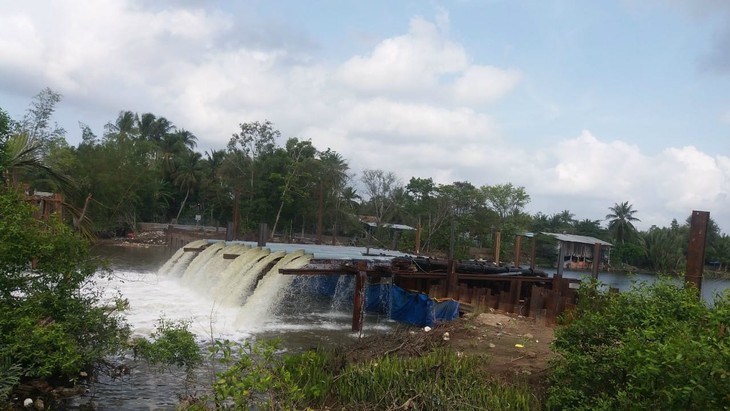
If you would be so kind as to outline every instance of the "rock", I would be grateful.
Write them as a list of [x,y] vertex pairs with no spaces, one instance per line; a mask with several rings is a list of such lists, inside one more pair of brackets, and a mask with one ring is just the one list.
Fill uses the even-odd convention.
[[443,340],[445,341],[449,341],[450,339],[450,334],[447,332],[446,331],[443,335]]
[[36,410],[41,411],[42,411],[45,409],[45,405],[43,400],[41,398],[37,398],[33,404]]
[[529,333],[527,333],[523,335],[524,337],[528,339],[532,339],[534,338],[533,334]]
[[488,346],[490,348],[496,348],[496,345],[492,343],[489,343]]
[[426,332],[427,332],[431,331],[431,327],[427,326],[426,326],[422,329]]
[[26,398],[23,403],[24,407],[26,408],[30,408],[34,403],[34,401],[30,398]]

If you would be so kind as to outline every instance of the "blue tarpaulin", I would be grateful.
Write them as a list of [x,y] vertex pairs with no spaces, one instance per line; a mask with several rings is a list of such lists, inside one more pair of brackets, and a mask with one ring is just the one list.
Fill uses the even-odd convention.
[[389,315],[390,319],[418,326],[431,326],[438,321],[448,321],[458,318],[459,306],[458,301],[448,299],[440,301],[430,298],[425,294],[406,290],[395,285],[383,284],[368,285],[366,292],[365,311]]

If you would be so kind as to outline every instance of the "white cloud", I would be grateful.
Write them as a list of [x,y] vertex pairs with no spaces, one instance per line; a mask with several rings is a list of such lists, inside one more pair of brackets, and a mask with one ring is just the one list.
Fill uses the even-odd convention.
[[520,72],[513,70],[503,70],[489,66],[474,66],[467,68],[463,73],[455,82],[453,87],[453,91],[456,101],[468,104],[487,102],[493,101],[505,95],[517,86],[521,78]]
[[[333,62],[305,55],[296,40],[279,39],[266,46],[256,37],[247,43],[239,17],[192,6],[159,10],[141,9],[123,1],[52,1],[4,3],[0,23],[0,91],[22,89],[30,97],[47,85],[65,95],[65,101],[77,104],[81,112],[94,113],[104,121],[113,121],[120,109],[159,114],[200,136],[200,149],[222,149],[240,122],[270,119],[285,135],[312,139],[316,147],[334,149],[348,159],[355,173],[369,167],[395,171],[405,182],[412,176],[433,177],[439,184],[466,180],[478,185],[510,182],[525,186],[537,210],[549,213],[569,209],[579,218],[601,219],[615,202],[629,201],[636,206],[643,225],[667,225],[672,218],[682,219],[694,209],[709,209],[722,228],[730,229],[730,157],[706,155],[693,147],[670,148],[653,155],[642,153],[637,145],[617,139],[609,140],[585,130],[576,137],[557,136],[550,147],[525,146],[525,142],[502,135],[498,122],[483,104],[495,104],[519,85],[524,74],[518,69],[503,69],[475,59],[463,45],[449,37],[448,16],[440,14],[435,23],[420,17],[413,18],[406,33],[381,40],[370,52]],[[72,118],[69,130],[85,118]]]
[[461,45],[449,40],[444,28],[418,17],[411,20],[409,34],[386,39],[376,46],[369,56],[356,56],[346,61],[338,71],[339,77],[346,86],[360,92],[391,95],[428,95],[439,84],[440,76],[463,72],[469,65],[469,57]]

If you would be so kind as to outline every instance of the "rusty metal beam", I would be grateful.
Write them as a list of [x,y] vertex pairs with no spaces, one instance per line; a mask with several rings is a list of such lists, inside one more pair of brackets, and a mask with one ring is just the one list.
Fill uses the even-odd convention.
[[705,211],[693,211],[691,217],[690,232],[688,248],[686,272],[685,279],[686,283],[691,284],[701,291],[702,279],[704,264],[706,239],[710,213]]
[[183,250],[185,252],[200,252],[204,250],[205,250],[206,247],[184,247]]
[[599,268],[602,254],[602,246],[599,242],[594,244],[593,257],[593,261],[592,272],[593,278],[598,279]]

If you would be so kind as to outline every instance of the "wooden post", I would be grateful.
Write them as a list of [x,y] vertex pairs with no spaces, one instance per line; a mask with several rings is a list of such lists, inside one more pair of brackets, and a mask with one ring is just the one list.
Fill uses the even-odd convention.
[[565,242],[561,241],[560,242],[559,255],[558,260],[557,271],[557,275],[561,276],[562,278],[563,269],[564,271],[565,250]]
[[266,245],[268,233],[268,227],[267,223],[260,223],[259,226],[258,241],[257,246],[262,247]]
[[694,286],[699,290],[701,290],[704,265],[706,238],[710,212],[702,211],[693,211],[691,217],[690,232],[688,248],[685,282]]
[[495,234],[495,249],[494,254],[495,264],[499,265],[500,261],[500,257],[501,237],[501,231],[496,231]]
[[598,279],[599,268],[600,264],[602,251],[602,247],[600,243],[595,243],[594,245],[593,256],[593,265],[592,270],[593,278]]
[[420,216],[419,218],[416,230],[415,247],[415,252],[416,256],[420,255],[420,251],[421,231],[421,227]]
[[455,260],[450,259],[448,263],[448,270],[446,288],[446,296],[450,298],[456,298],[458,291],[458,274],[456,268],[457,265]]
[[534,235],[531,239],[531,243],[530,260],[531,262],[530,267],[533,271],[534,270],[536,266],[535,260],[536,250],[536,238]]
[[353,302],[352,332],[361,332],[363,327],[364,301],[364,290],[367,273],[367,261],[357,261],[357,269],[355,291]]
[[520,264],[521,244],[522,236],[518,234],[515,238],[514,253],[514,265],[519,268]]

